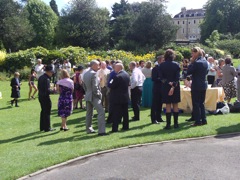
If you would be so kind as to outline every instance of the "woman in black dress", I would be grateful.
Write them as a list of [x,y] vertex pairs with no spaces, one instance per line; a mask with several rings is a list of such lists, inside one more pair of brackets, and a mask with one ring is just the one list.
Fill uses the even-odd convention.
[[171,129],[171,108],[173,108],[174,122],[174,128],[178,128],[178,104],[180,101],[180,86],[179,82],[180,76],[180,67],[178,63],[173,61],[175,57],[175,53],[173,50],[169,49],[165,52],[164,59],[165,57],[165,62],[163,62],[160,66],[159,73],[160,78],[162,82],[162,102],[166,104],[166,114],[167,124],[165,128],[166,129]]
[[15,107],[19,107],[18,104],[18,99],[20,96],[20,83],[19,78],[20,74],[17,72],[14,73],[14,78],[12,78],[10,86],[12,87],[11,91],[12,89],[11,97],[15,99],[11,100],[11,105],[12,107],[15,101]]

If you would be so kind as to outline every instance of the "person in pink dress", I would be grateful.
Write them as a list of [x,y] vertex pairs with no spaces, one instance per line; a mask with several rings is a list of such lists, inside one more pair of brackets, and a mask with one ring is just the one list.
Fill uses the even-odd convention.
[[82,101],[84,97],[85,92],[84,91],[82,84],[83,82],[81,76],[81,75],[83,71],[83,66],[78,66],[75,70],[75,75],[73,79],[74,83],[74,109],[77,109],[78,107],[78,102],[80,102],[80,109],[85,109],[85,107],[83,105]]

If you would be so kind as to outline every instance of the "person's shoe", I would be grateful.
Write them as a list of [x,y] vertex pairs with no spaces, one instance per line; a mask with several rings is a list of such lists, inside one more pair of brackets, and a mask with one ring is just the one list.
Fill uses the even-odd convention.
[[87,132],[87,134],[95,133],[95,130],[91,127],[90,127]]
[[67,128],[62,130],[67,131],[70,129]]
[[192,117],[186,120],[184,121],[190,122],[195,121]]
[[14,102],[14,100],[11,100],[11,106],[13,106]]
[[141,119],[133,117],[132,120],[133,121],[139,121]]
[[203,125],[201,124],[195,123],[191,125],[192,127],[201,126]]
[[35,100],[35,97],[33,96],[30,97]]
[[162,118],[160,120],[156,120],[160,123],[161,122],[165,122]]
[[15,107],[19,107],[19,105],[15,105]]
[[47,130],[44,130],[44,132],[56,131],[55,130],[57,129],[53,128],[51,128]]
[[171,128],[171,126],[167,126],[163,129],[168,130],[172,129]]
[[179,127],[178,123],[177,125],[176,123],[174,126],[175,129],[178,129]]
[[98,136],[106,136],[110,134],[107,133],[98,133]]
[[202,125],[207,125],[207,120],[206,122],[202,122]]
[[112,130],[111,133],[117,133],[119,131],[117,130]]
[[153,121],[152,124],[159,124],[159,121],[155,120],[157,121]]
[[61,127],[60,130],[61,131],[65,129]]

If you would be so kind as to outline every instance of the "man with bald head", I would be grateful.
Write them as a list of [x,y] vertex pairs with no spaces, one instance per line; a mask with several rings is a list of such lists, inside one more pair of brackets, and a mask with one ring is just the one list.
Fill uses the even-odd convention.
[[124,71],[124,67],[122,63],[116,63],[114,67],[114,71],[116,72],[116,76],[109,82],[110,92],[110,101],[112,117],[113,122],[112,127],[112,132],[117,132],[119,123],[123,117],[123,125],[122,130],[128,130],[129,128],[129,118],[128,109],[129,93],[128,89],[130,81],[130,78],[128,74]]
[[86,72],[83,77],[83,85],[85,92],[86,110],[87,108],[86,117],[86,129],[87,133],[94,133],[95,131],[92,126],[92,121],[93,111],[94,107],[97,110],[98,114],[98,135],[103,136],[103,135],[107,135],[105,132],[105,113],[102,104],[101,100],[102,98],[102,94],[99,86],[99,82],[97,76],[97,72],[99,69],[99,65],[100,63],[96,60],[94,60],[90,62],[90,67],[89,71]]

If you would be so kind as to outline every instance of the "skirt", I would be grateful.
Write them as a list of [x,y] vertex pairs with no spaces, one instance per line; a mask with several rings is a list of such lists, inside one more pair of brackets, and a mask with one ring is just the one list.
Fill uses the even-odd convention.
[[144,82],[143,86],[142,99],[142,107],[151,107],[152,105],[152,93],[153,83],[151,78],[147,78]]
[[235,98],[237,95],[237,91],[234,80],[231,81],[223,85],[222,86],[224,90],[225,96],[225,100],[232,99],[230,98]]

